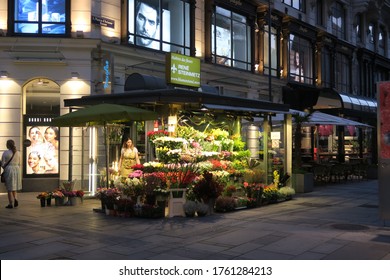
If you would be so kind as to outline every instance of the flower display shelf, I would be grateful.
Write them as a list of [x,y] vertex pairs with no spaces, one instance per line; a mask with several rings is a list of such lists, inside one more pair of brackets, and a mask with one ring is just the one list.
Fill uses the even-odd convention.
[[169,193],[168,208],[169,213],[168,216],[171,217],[180,216],[185,217],[184,208],[183,210],[183,205],[186,201],[186,189],[184,188],[173,188],[175,189],[170,189]]

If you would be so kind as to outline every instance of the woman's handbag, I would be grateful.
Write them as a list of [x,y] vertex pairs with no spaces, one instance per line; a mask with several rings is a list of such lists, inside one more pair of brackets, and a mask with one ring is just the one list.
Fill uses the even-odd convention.
[[[4,168],[4,171],[7,166],[12,160],[15,154],[14,152],[10,160],[4,165],[3,170]],[[5,178],[4,173],[5,172],[1,173],[1,182],[4,183],[5,183]]]

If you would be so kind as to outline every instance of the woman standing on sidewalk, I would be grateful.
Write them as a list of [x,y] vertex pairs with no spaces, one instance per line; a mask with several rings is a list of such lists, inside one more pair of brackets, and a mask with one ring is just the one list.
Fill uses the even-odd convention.
[[21,189],[21,185],[20,162],[20,157],[19,153],[16,148],[14,141],[10,139],[6,141],[6,146],[8,150],[4,151],[1,160],[1,166],[4,170],[3,175],[5,179],[5,186],[7,190],[8,194],[9,205],[5,207],[8,208],[18,207],[18,202],[16,192]]

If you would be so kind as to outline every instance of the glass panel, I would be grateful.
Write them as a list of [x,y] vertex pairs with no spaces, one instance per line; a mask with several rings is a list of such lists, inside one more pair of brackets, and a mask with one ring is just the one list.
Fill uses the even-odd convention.
[[[184,1],[154,0],[128,0],[128,43],[140,46],[159,50],[160,49],[167,52],[173,51],[173,44],[190,48],[190,4]],[[183,48],[180,53],[183,53]],[[160,44],[162,40],[164,43]]]
[[66,0],[47,0],[47,7],[48,21],[51,22],[65,22],[65,18]]
[[230,65],[231,49],[232,45],[231,38],[231,28],[229,19],[216,14],[216,23],[218,25],[214,28],[213,26],[213,38],[215,38],[215,45],[213,48],[215,51],[217,56],[216,63],[226,65]]
[[190,47],[190,5],[187,3],[185,3],[185,23],[184,21],[185,29],[185,34],[184,32],[185,40],[185,45],[186,47]]
[[231,12],[225,9],[216,6],[216,14],[213,14],[211,29],[212,36],[211,49],[213,56],[213,62],[227,66],[231,66],[247,70],[250,70],[251,37],[251,30],[247,23],[246,17]]
[[38,0],[16,0],[15,3],[15,20],[20,21],[38,21],[39,17],[39,5]]
[[65,34],[65,25],[61,24],[43,24],[42,27],[42,33],[45,34]]
[[312,59],[313,51],[311,45],[309,41],[294,35],[290,33],[289,49],[290,47],[290,55],[289,53],[290,59],[289,63],[290,71],[290,76],[292,80],[303,83],[312,84],[313,82],[313,63]]
[[[154,40],[160,40],[160,9],[158,1],[142,1],[136,0],[135,18],[135,22],[136,44],[140,46],[156,49],[159,49],[159,45],[157,41]],[[169,22],[169,20],[166,21]]]
[[16,23],[15,26],[15,32],[20,33],[38,33],[38,24],[20,23]]

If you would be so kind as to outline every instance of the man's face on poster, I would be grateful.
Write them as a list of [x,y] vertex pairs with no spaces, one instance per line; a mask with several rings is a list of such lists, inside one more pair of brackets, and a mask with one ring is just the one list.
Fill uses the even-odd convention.
[[154,39],[156,34],[158,23],[157,11],[153,8],[141,2],[138,12],[136,16],[136,34],[146,38],[137,38],[137,45],[148,46],[153,42],[150,38]]

